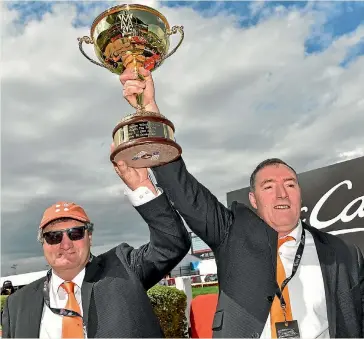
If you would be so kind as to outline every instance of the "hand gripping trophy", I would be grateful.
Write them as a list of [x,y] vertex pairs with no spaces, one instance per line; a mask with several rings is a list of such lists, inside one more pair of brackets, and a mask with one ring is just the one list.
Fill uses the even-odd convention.
[[[127,68],[133,68],[136,74],[140,66],[152,72],[161,65],[165,59],[174,54],[183,41],[184,33],[182,26],[174,26],[170,28],[169,24],[164,16],[156,10],[147,6],[134,4],[126,4],[110,8],[99,15],[92,24],[90,32],[90,37],[86,36],[78,38],[80,51],[91,62],[119,75]],[[181,148],[175,141],[174,135],[175,129],[173,123],[159,113],[146,111],[143,105],[143,93],[137,96],[138,106],[136,112],[124,117],[114,129],[112,135],[116,147],[109,159],[116,162],[122,160],[126,162],[128,166],[136,168],[157,166],[175,160],[182,152]],[[93,44],[95,53],[100,62],[95,61],[85,54],[82,43]],[[172,51],[168,53],[170,36],[178,32],[182,35],[180,41]],[[139,79],[144,79],[142,75],[138,74]]]

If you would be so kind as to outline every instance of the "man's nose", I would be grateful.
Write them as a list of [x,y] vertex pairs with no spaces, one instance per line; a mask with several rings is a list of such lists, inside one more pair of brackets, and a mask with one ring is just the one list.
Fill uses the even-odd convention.
[[277,197],[277,198],[284,199],[288,197],[287,191],[284,186],[285,185],[277,185],[276,191]]
[[73,242],[68,236],[67,232],[65,232],[64,231],[63,236],[60,246],[61,245],[60,247],[63,249],[68,249],[73,247]]

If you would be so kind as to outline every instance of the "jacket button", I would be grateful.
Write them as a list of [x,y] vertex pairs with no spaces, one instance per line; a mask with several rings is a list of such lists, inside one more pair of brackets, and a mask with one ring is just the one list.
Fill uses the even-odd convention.
[[269,303],[273,302],[274,298],[275,297],[269,296],[267,298],[268,302],[271,302]]
[[253,333],[252,336],[252,338],[259,338],[259,336],[260,338],[259,333]]

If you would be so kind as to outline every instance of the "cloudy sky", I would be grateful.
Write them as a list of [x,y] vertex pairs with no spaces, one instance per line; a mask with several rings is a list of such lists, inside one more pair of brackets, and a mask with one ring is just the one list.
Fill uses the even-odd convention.
[[[184,25],[186,38],[179,50],[154,73],[157,99],[161,110],[176,126],[176,137],[190,171],[225,203],[227,192],[247,186],[250,173],[258,162],[270,156],[278,156],[291,163],[300,172],[363,155],[364,97],[364,2],[321,2],[315,3],[295,2],[172,2],[138,1],[159,9],[172,25]],[[14,263],[18,273],[46,269],[41,248],[36,241],[37,228],[44,209],[58,200],[74,201],[84,206],[96,225],[93,250],[97,255],[122,241],[138,246],[149,240],[147,227],[123,194],[124,186],[113,170],[109,160],[110,134],[120,118],[133,111],[122,97],[122,89],[117,76],[88,62],[78,51],[77,37],[88,35],[92,20],[102,11],[116,4],[111,2],[11,2],[2,3],[1,141],[2,171],[1,267],[2,275],[14,273]],[[86,51],[93,56],[91,47]]]

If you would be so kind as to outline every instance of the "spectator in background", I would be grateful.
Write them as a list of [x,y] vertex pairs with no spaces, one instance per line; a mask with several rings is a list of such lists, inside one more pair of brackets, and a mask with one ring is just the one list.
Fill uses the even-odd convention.
[[10,295],[14,293],[15,291],[15,289],[11,281],[7,280],[9,281],[4,281],[3,285],[1,289],[1,295]]
[[168,277],[166,276],[162,278],[159,283],[161,286],[168,286]]

